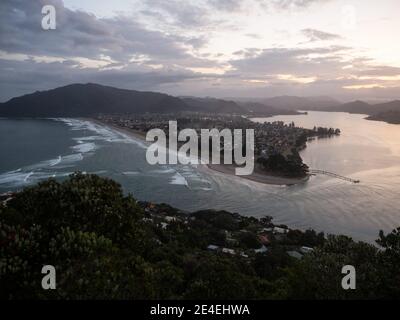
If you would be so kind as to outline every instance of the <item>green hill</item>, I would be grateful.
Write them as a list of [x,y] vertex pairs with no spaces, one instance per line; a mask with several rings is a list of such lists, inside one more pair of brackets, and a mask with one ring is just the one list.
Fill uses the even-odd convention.
[[7,102],[0,105],[0,116],[13,117],[58,117],[63,116],[68,117],[91,116],[102,113],[106,114],[149,113],[171,113],[191,110],[191,108],[178,98],[164,94],[152,92],[144,92],[121,89],[89,83],[90,84],[74,84],[46,91],[38,92],[11,99]]

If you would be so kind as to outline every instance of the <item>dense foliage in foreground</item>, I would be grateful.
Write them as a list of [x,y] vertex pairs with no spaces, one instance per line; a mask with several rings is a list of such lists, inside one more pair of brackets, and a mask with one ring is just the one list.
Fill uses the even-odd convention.
[[[312,231],[302,232],[295,230],[278,239],[272,239],[267,251],[262,253],[235,255],[205,250],[210,243],[225,245],[227,241],[226,233],[239,235],[235,248],[244,252],[250,252],[259,246],[251,230],[262,224],[268,225],[271,221],[242,217],[225,212],[204,211],[180,218],[183,214],[178,210],[164,205],[161,209],[170,216],[178,217],[166,225],[161,223],[154,217],[150,219],[143,207],[131,196],[125,196],[117,183],[92,175],[75,174],[62,183],[50,180],[24,190],[6,204],[0,204],[0,299],[195,299],[199,298],[236,299],[305,299],[400,298],[400,228],[388,235],[380,234],[380,248],[342,236],[330,236],[326,239]],[[357,272],[357,289],[344,291],[341,287],[341,268],[346,264],[355,265]],[[42,265],[54,265],[57,271],[57,289],[45,291],[41,288]],[[314,251],[297,260],[287,255],[286,250],[297,245],[314,246]]]

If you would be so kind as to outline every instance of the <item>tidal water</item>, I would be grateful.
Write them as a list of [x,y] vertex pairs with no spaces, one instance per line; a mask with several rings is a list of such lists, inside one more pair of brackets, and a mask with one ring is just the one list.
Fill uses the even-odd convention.
[[328,233],[345,234],[359,240],[374,241],[380,229],[390,231],[400,225],[400,126],[365,120],[363,115],[353,115],[342,113],[311,112],[307,115],[252,119],[256,121],[294,121],[297,126],[312,128],[316,126],[341,128],[342,136],[326,139],[320,139],[309,142],[307,147],[301,154],[304,161],[313,169],[326,170],[361,180],[361,184],[354,184],[327,176],[315,176],[304,184],[293,186],[268,186],[190,166],[150,166],[145,159],[146,147],[144,143],[117,131],[85,120],[68,119],[17,120],[0,118],[0,192],[19,189],[50,177],[62,180],[75,171],[94,173],[115,179],[123,186],[125,191],[131,193],[138,199],[157,202],[165,202],[182,209],[190,211],[205,209],[222,209],[250,216],[260,217],[266,215],[274,216],[274,222],[286,224],[291,227],[305,229],[310,228]]

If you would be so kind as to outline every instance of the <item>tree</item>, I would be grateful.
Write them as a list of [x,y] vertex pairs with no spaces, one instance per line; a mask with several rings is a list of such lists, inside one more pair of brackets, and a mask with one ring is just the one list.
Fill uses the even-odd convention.
[[399,270],[400,262],[400,228],[397,228],[390,233],[386,235],[381,230],[379,234],[379,238],[377,242],[383,250],[379,253],[378,262],[380,266],[379,273],[380,278],[382,282],[379,286],[381,293],[381,297],[387,298],[398,299],[400,298],[400,274]]
[[[254,254],[247,258],[206,251],[206,247],[210,242],[225,243],[225,230],[230,230],[233,236],[240,234],[238,250],[259,246],[255,231],[266,226],[274,226],[269,218],[261,220],[223,211],[204,210],[191,215],[185,220],[179,210],[165,205],[155,206],[160,215],[154,215],[151,223],[143,221],[144,213],[141,206],[131,195],[124,195],[120,186],[112,180],[78,173],[61,183],[51,179],[21,191],[6,205],[0,203],[0,299],[249,299],[263,298],[286,299],[348,299],[399,298],[400,228],[386,235],[382,231],[378,242],[382,249],[363,242],[356,242],[346,236],[330,236],[325,240],[322,234],[317,234],[313,231],[290,231],[285,241],[274,241],[266,254]],[[57,272],[57,289],[48,291],[41,289],[42,265],[53,265]],[[356,268],[357,290],[344,291],[341,287],[343,265],[352,265]],[[305,255],[300,261],[288,256],[286,252],[291,247],[305,244],[314,246],[314,251]],[[165,230],[159,226],[166,212],[178,218]],[[237,233],[242,228],[246,228],[247,233]]]
[[[378,251],[376,247],[362,242],[354,242],[351,238],[343,236],[329,236],[323,246],[304,256],[302,260],[291,268],[288,268],[284,277],[284,281],[289,289],[288,298],[295,299],[358,299],[362,298],[366,299],[375,298],[379,295],[377,292],[377,282],[379,281],[377,269],[379,266],[377,262],[377,255]],[[344,290],[341,286],[341,281],[344,276],[341,272],[344,265],[352,265],[356,268],[357,276],[357,290]]]

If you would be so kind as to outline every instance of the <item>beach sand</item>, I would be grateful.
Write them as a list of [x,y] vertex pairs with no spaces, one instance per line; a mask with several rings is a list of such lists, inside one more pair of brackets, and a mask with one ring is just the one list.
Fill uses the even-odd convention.
[[89,119],[84,119],[100,125],[103,126],[109,127],[117,131],[132,137],[140,140],[146,142],[146,133],[141,131],[131,129],[112,124],[109,123],[104,121],[104,122],[98,119],[88,118]]
[[[244,179],[263,184],[272,185],[294,185],[304,183],[309,180],[309,176],[302,178],[293,178],[281,177],[272,175],[268,175],[262,172],[255,170],[251,175],[243,176],[237,176],[235,173],[235,166],[231,165],[227,165],[221,164],[217,165],[213,164],[199,165],[209,173],[220,173]],[[128,135],[136,139],[146,142],[146,133],[144,132],[122,127],[105,122],[98,119],[89,118],[91,119],[85,119],[93,122],[103,126],[107,126],[115,130]]]
[[304,183],[309,180],[309,176],[302,178],[290,178],[271,175],[266,174],[266,173],[255,170],[251,175],[241,176],[237,176],[235,173],[235,166],[231,165],[222,165],[224,164],[217,165],[213,164],[209,164],[206,166],[210,169],[224,174],[233,175],[237,177],[259,183],[271,185],[294,185]]

